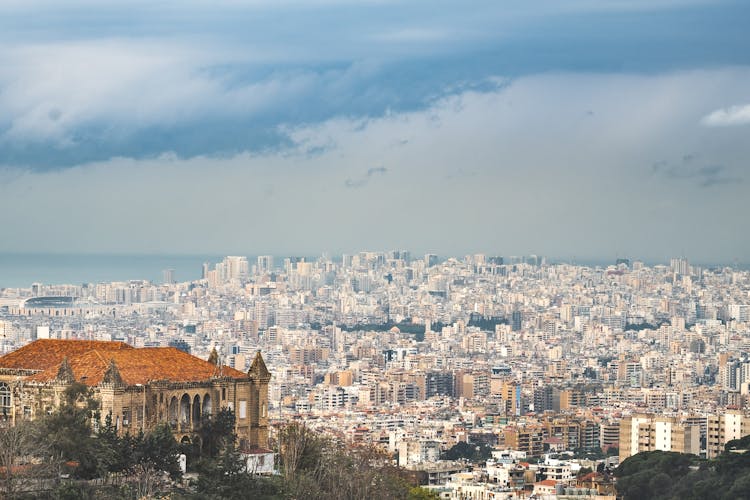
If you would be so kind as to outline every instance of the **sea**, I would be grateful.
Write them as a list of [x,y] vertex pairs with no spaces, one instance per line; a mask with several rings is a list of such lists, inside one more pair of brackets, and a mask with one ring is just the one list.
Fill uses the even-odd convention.
[[[157,284],[164,282],[164,269],[174,269],[173,277],[175,281],[182,282],[201,279],[203,263],[215,264],[222,261],[225,255],[113,254],[20,253],[0,253],[0,288],[30,288],[33,283],[38,283],[51,285],[62,284],[104,283],[114,281],[147,280]],[[615,261],[593,260],[582,261],[578,259],[577,263],[581,265],[598,266],[608,266]],[[732,268],[750,270],[750,265],[734,262]],[[283,256],[273,256],[277,267],[284,260]],[[248,255],[250,266],[254,263],[255,257]],[[556,262],[570,262],[576,259],[561,259]],[[666,262],[646,262],[647,266]],[[316,257],[307,256],[306,259],[314,261]],[[556,259],[549,259],[554,263]]]
[[76,284],[136,280],[148,280],[154,283],[163,283],[165,269],[174,269],[174,279],[181,282],[201,279],[203,262],[213,264],[221,261],[225,257],[218,255],[133,255],[38,253],[0,253],[0,288],[30,288],[32,283],[51,284]]

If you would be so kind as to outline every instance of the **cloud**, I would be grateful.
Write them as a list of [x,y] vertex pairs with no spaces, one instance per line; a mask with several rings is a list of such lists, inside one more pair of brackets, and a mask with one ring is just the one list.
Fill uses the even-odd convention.
[[347,178],[344,183],[345,187],[350,188],[360,188],[366,186],[369,182],[372,177],[376,175],[385,175],[389,169],[381,166],[379,167],[373,167],[368,169],[364,175],[360,177],[355,179]]
[[737,105],[726,108],[718,109],[703,117],[701,123],[707,126],[716,127],[737,126],[750,124],[750,104],[746,104],[744,105]]
[[693,153],[683,155],[680,162],[676,164],[671,164],[664,160],[659,161],[653,164],[651,169],[654,174],[659,175],[666,179],[673,180],[690,180],[695,182],[695,184],[703,188],[707,188],[719,185],[724,185],[735,184],[743,182],[743,178],[735,174],[728,168],[724,165],[712,164],[700,166],[693,165],[698,155]]
[[[512,2],[479,1],[470,9],[448,2],[416,2],[319,0],[251,1],[222,0],[219,7],[208,1],[171,2],[74,0],[64,4],[47,0],[0,2],[0,164],[46,172],[119,157],[146,159],[171,151],[182,158],[284,149],[294,144],[285,131],[338,118],[362,120],[427,109],[442,99],[471,90],[494,91],[492,78],[500,75],[505,83],[534,74],[576,71],[599,73],[627,71],[649,75],[702,67],[750,65],[750,38],[743,36],[749,7],[734,3],[667,0],[627,2],[623,0]],[[634,21],[623,24],[620,12],[627,11]],[[594,122],[600,110],[582,101],[581,110],[595,109]],[[694,23],[697,15],[707,22]]]
[[[445,255],[484,251],[502,255],[609,256],[617,254],[659,259],[685,251],[693,259],[729,262],[750,247],[750,235],[740,231],[750,198],[750,182],[732,182],[747,177],[750,143],[694,124],[702,110],[718,108],[727,98],[737,103],[745,94],[750,68],[656,74],[543,74],[511,79],[506,86],[486,91],[471,89],[433,101],[427,108],[368,117],[340,117],[282,129],[290,144],[285,148],[222,155],[157,155],[146,158],[119,158],[43,173],[25,172],[0,184],[0,216],[5,237],[0,241],[0,251],[53,250],[72,252],[286,253],[312,255],[324,250],[334,253],[369,249],[410,248],[416,253],[433,249]],[[60,207],[66,208],[66,225],[48,215]],[[651,159],[665,159],[648,173],[631,166],[650,164]],[[695,227],[711,228],[712,238],[695,238]],[[597,110],[593,117],[581,113],[588,108]],[[467,174],[450,182],[446,176]]]

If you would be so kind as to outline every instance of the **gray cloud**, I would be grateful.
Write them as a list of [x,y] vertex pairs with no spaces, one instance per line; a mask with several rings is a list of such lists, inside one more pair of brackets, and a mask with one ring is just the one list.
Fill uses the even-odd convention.
[[[428,109],[386,114],[378,118],[337,118],[283,130],[291,142],[286,149],[218,156],[160,155],[138,160],[122,158],[46,173],[17,172],[0,183],[0,216],[5,236],[0,242],[0,251],[52,251],[85,252],[146,252],[225,253],[315,253],[397,248],[461,255],[473,251],[515,255],[534,253],[552,256],[607,257],[618,253],[658,260],[685,252],[694,260],[729,262],[736,257],[749,262],[750,235],[742,230],[750,196],[750,182],[728,183],[731,178],[746,177],[750,145],[737,130],[695,127],[695,117],[728,99],[739,100],[745,93],[750,69],[735,68],[651,75],[613,74],[548,74],[519,78],[494,91],[469,90],[433,102]],[[648,158],[665,159],[646,176],[631,166],[646,164]],[[713,238],[695,238],[696,227],[710,227]],[[65,206],[66,225],[48,216]],[[476,173],[449,183],[444,179],[455,172]],[[596,109],[595,116],[581,116],[584,109]],[[307,152],[326,145],[317,155]],[[447,230],[460,236],[446,238]]]
[[[0,3],[0,164],[47,172],[118,157],[149,159],[171,151],[183,158],[284,150],[295,146],[286,131],[340,117],[362,120],[427,109],[445,97],[471,91],[494,92],[499,85],[493,78],[502,74],[505,84],[527,75],[571,71],[603,73],[625,69],[654,75],[681,69],[750,64],[750,38],[744,36],[750,5],[687,0],[497,2],[485,0],[472,4],[472,9],[448,2],[397,2],[376,0],[351,3],[337,0],[221,2],[122,2],[11,0]],[[599,109],[582,100],[580,109],[597,109],[591,120],[600,118]],[[642,22],[622,23],[622,10]],[[694,117],[726,104],[713,102]],[[737,112],[729,110],[722,119],[727,122]],[[695,25],[696,14],[707,22]]]
[[683,155],[681,161],[676,164],[671,164],[665,160],[661,160],[653,164],[651,168],[652,173],[669,180],[685,180],[690,181],[703,188],[707,188],[719,185],[735,184],[743,182],[743,178],[735,174],[728,168],[724,165],[714,164],[699,166],[694,165],[696,159],[698,155],[694,153]]
[[355,179],[347,178],[344,183],[345,187],[350,188],[360,188],[365,186],[369,183],[371,178],[375,175],[384,175],[388,172],[387,168],[381,166],[379,167],[372,167],[367,170],[364,175],[360,177]]

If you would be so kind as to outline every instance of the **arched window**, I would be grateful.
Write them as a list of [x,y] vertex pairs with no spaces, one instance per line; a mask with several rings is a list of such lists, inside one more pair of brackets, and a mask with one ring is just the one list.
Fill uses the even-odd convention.
[[0,382],[0,420],[9,420],[12,415],[11,396],[11,392],[10,388],[6,383]]

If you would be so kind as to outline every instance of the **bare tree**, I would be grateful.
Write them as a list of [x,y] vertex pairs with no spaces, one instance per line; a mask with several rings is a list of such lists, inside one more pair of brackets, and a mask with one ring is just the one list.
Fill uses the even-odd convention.
[[315,469],[319,466],[322,441],[313,431],[303,424],[295,423],[290,423],[279,430],[278,441],[279,453],[284,476],[289,482],[294,482],[296,476],[299,471],[305,469]]
[[410,486],[401,470],[391,464],[391,457],[375,447],[357,445],[319,436],[313,431],[301,424],[293,423],[280,428],[278,436],[278,449],[281,460],[281,469],[292,498],[336,500],[366,500],[372,498],[394,499],[398,500],[407,498]]
[[45,455],[46,445],[35,438],[31,425],[26,423],[22,423],[18,425],[4,428],[0,428],[0,498],[12,498],[21,492],[29,490],[39,486],[41,481],[50,474],[50,470],[43,461]]

